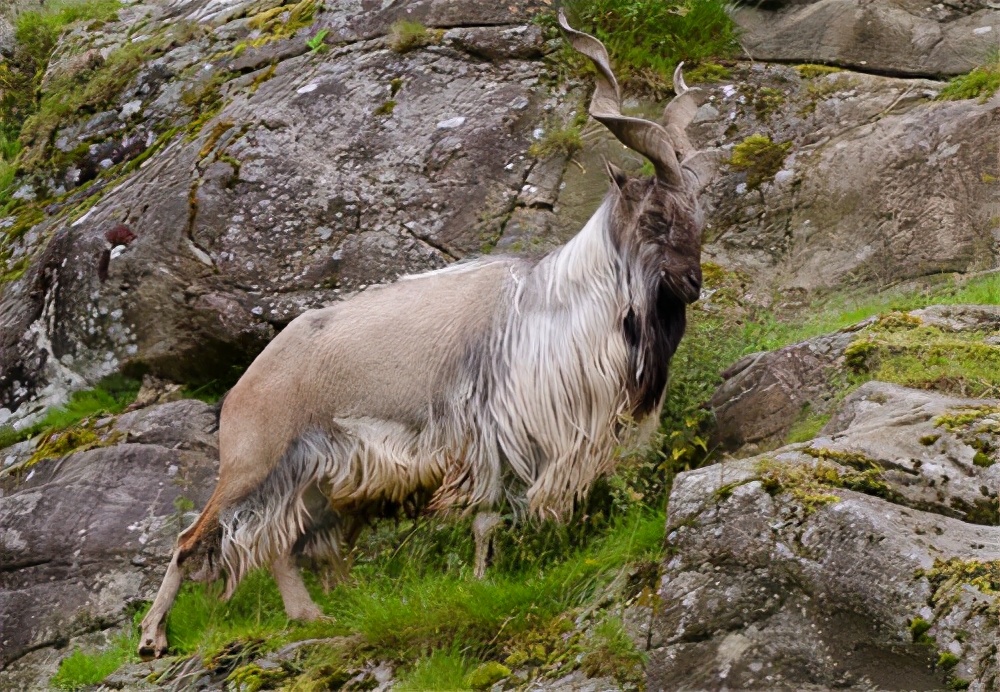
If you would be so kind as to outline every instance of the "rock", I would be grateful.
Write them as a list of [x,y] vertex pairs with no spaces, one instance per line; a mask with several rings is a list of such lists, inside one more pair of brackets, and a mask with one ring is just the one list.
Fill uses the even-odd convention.
[[[862,375],[867,366],[863,363],[847,364],[844,354],[852,344],[917,327],[969,333],[974,344],[979,341],[986,346],[995,346],[1000,328],[1000,309],[996,306],[954,305],[936,305],[910,312],[903,316],[895,312],[881,319],[871,318],[832,334],[824,335],[769,352],[748,355],[722,373],[723,381],[709,402],[715,416],[714,442],[732,452],[744,448],[754,452],[760,447],[776,446],[784,441],[795,424],[807,417],[827,414],[849,387],[849,375]],[[925,333],[928,338],[935,338],[935,334]]]
[[830,64],[900,75],[954,75],[968,72],[983,62],[991,49],[995,48],[1000,25],[1000,13],[983,1],[940,4],[927,0],[868,3],[861,0],[807,0],[803,2],[771,3],[759,6],[741,6],[733,15],[743,31],[741,43],[755,60]]
[[835,392],[834,376],[842,366],[843,352],[857,336],[847,331],[812,339],[774,351],[749,355],[722,373],[724,381],[713,395],[709,403],[716,417],[715,441],[729,449],[735,449],[748,444],[770,444],[783,441],[792,426],[806,411],[813,415],[826,413]]
[[779,166],[757,190],[747,188],[748,175],[725,164],[703,198],[708,211],[704,257],[751,278],[752,301],[764,303],[771,296],[782,296],[776,308],[803,306],[814,295],[861,286],[878,287],[939,273],[976,271],[992,268],[998,260],[991,217],[996,191],[988,152],[1000,119],[1000,98],[984,104],[976,101],[934,101],[941,83],[840,72],[805,79],[791,67],[772,65],[733,70],[738,89],[729,84],[707,87],[711,104],[722,116],[695,126],[696,140],[732,151],[753,134],[763,134],[786,148]]
[[[915,509],[916,499],[954,491],[939,473],[957,481],[980,470],[966,459],[971,449],[960,436],[932,423],[937,412],[973,403],[871,382],[850,398],[828,427],[830,437],[750,459],[731,461],[681,474],[674,482],[668,509],[667,558],[659,590],[661,605],[653,630],[664,644],[650,653],[648,689],[931,689],[966,683],[979,692],[993,689],[1000,671],[995,653],[998,628],[996,593],[1000,584],[1000,529]],[[823,444],[878,453],[882,471],[870,466],[862,483],[849,455],[822,454]],[[984,490],[996,492],[995,470],[978,476]],[[946,501],[926,504],[927,509],[956,514]],[[930,446],[918,441],[931,428],[942,436]],[[942,651],[955,656],[954,668],[936,663]],[[977,402],[986,409],[997,402]]]
[[[319,54],[308,54],[303,38],[279,39],[235,53],[196,34],[141,70],[114,107],[124,117],[65,124],[56,140],[70,152],[108,128],[125,127],[73,165],[65,183],[76,186],[101,173],[101,163],[117,166],[141,154],[149,158],[128,177],[108,186],[90,210],[70,221],[72,206],[94,200],[72,197],[24,239],[11,258],[35,256],[25,276],[4,286],[0,298],[0,396],[19,420],[53,381],[73,383],[53,391],[47,403],[110,372],[131,366],[177,382],[231,382],[282,326],[307,309],[325,305],[370,285],[437,267],[480,250],[512,212],[533,161],[524,154],[550,95],[538,79],[546,66],[522,58],[541,35],[526,19],[545,3],[514,2],[497,13],[476,3],[414,2],[406,8],[427,25],[464,26],[455,39],[464,49],[434,46],[400,55],[385,48],[384,34],[401,10],[331,6],[317,15],[315,27],[353,31],[357,42]],[[221,28],[253,3],[240,1],[225,6],[200,0],[185,5],[184,13]],[[102,270],[103,234],[125,219],[139,238]],[[150,149],[156,133],[194,119],[202,109],[218,109],[193,139],[179,135]],[[171,17],[160,7],[141,5],[155,17],[143,30],[153,35]],[[126,41],[124,20],[101,30]],[[237,41],[243,35],[236,25],[215,35]],[[470,45],[490,57],[489,63],[469,55]],[[325,228],[323,235],[302,230]]]
[[529,59],[541,57],[544,53],[544,38],[540,27],[535,24],[504,28],[484,27],[458,28],[447,31],[443,38],[444,43],[488,60]]
[[4,687],[27,669],[10,664],[31,650],[64,644],[68,638],[84,632],[105,629],[125,620],[131,605],[153,597],[181,524],[191,519],[186,510],[203,505],[212,490],[217,469],[216,414],[211,406],[191,399],[142,409],[119,417],[113,426],[123,437],[123,443],[39,462],[26,480],[4,479],[0,505],[0,562],[6,566],[0,574],[0,669],[0,686]]

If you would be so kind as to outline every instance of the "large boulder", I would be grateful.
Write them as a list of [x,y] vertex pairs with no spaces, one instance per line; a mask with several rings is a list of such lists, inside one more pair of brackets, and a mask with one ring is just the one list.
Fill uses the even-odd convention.
[[697,134],[703,142],[728,148],[733,162],[708,190],[709,223],[706,233],[705,257],[750,278],[749,300],[768,306],[800,308],[817,296],[864,286],[875,288],[940,273],[987,270],[998,264],[994,134],[1000,124],[1000,95],[988,102],[935,100],[942,84],[925,80],[903,80],[849,72],[822,73],[774,65],[757,65],[734,71],[734,83],[713,87],[699,118]]
[[808,0],[795,2],[772,2],[742,6],[734,14],[743,31],[742,44],[755,60],[835,64],[852,68],[899,75],[953,75],[967,72],[983,62],[996,45],[1000,24],[1000,12],[990,0],[960,0],[956,2],[936,3],[931,0],[892,0],[872,3],[861,0]]
[[[535,163],[527,153],[536,126],[561,98],[538,80],[546,66],[535,58],[543,52],[539,28],[525,23],[542,2],[517,2],[500,12],[471,3],[414,2],[403,11],[370,3],[337,4],[317,13],[314,22],[285,37],[281,16],[257,3],[175,3],[131,5],[97,33],[78,30],[68,35],[50,71],[57,73],[94,50],[98,59],[130,40],[132,25],[142,23],[144,35],[174,40],[165,53],[143,67],[105,113],[64,124],[52,135],[57,149],[74,161],[68,169],[53,171],[52,187],[73,185],[141,154],[147,161],[112,185],[100,180],[44,209],[50,215],[9,243],[7,264],[30,263],[22,277],[0,285],[0,400],[17,419],[63,399],[66,392],[118,369],[149,371],[181,382],[230,381],[282,326],[302,312],[403,274],[437,268],[496,242]],[[400,17],[427,22],[426,45],[404,53],[387,34]],[[324,30],[343,47],[311,52],[305,41]],[[435,27],[461,26],[447,34]]]
[[[673,484],[668,513],[667,555],[659,591],[661,606],[655,622],[648,685],[649,689],[968,689],[980,692],[996,689],[1000,671],[996,649],[1000,584],[1000,534],[996,511],[998,480],[995,454],[976,462],[977,439],[997,445],[999,407],[995,401],[963,401],[871,382],[847,401],[824,435],[807,445],[795,445],[767,454],[682,473]],[[971,500],[989,505],[988,517],[969,510]]]
[[193,399],[143,409],[97,424],[95,432],[105,446],[42,461],[15,474],[4,474],[0,503],[0,671],[0,688],[20,688],[21,675],[12,664],[30,651],[65,646],[69,638],[121,624],[141,602],[153,598],[178,531],[192,519],[191,510],[204,504],[213,488],[217,470],[216,409]]

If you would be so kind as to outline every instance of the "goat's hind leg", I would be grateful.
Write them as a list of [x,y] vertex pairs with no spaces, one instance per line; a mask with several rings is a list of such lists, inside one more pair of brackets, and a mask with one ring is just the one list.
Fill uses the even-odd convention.
[[476,579],[483,579],[493,553],[493,535],[502,521],[500,514],[493,512],[480,512],[473,520],[473,531],[475,542],[474,575]]
[[166,573],[151,607],[141,623],[140,643],[138,653],[143,660],[148,660],[161,657],[166,653],[168,646],[166,634],[166,617],[174,602],[183,578],[183,574],[178,563],[181,549],[177,548],[174,552]]
[[292,556],[287,554],[274,560],[271,565],[270,569],[280,591],[287,616],[291,619],[311,621],[320,619],[324,617],[323,612],[310,596],[305,586],[304,582]]

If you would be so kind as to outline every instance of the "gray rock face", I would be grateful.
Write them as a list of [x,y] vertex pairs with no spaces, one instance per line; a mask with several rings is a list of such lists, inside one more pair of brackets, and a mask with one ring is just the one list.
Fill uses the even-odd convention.
[[[39,647],[65,644],[69,637],[122,622],[128,615],[128,606],[153,597],[178,530],[192,518],[184,513],[205,503],[212,489],[217,469],[216,412],[212,407],[190,399],[123,414],[104,433],[114,434],[119,444],[40,462],[19,477],[3,479],[0,504],[0,669]],[[0,672],[0,688],[11,686],[17,671]]]
[[[977,692],[995,689],[1000,671],[995,645],[1000,629],[997,618],[1000,571],[1000,528],[949,518],[960,495],[990,500],[995,514],[997,481],[995,466],[983,470],[971,462],[972,449],[962,438],[966,428],[953,433],[935,417],[977,404],[982,421],[995,415],[995,402],[971,402],[870,382],[851,397],[818,440],[749,459],[728,462],[679,475],[673,486],[668,513],[667,558],[659,592],[663,604],[654,627],[654,647],[648,672],[648,689],[939,689],[964,683]],[[941,435],[931,445],[919,442],[930,429]],[[868,453],[877,465],[865,467]],[[977,417],[968,429],[980,429]]]
[[934,101],[941,83],[842,72],[805,79],[790,67],[760,65],[734,74],[737,84],[712,87],[710,97],[718,116],[699,123],[701,142],[729,148],[757,133],[788,147],[782,161],[756,191],[750,187],[745,173],[737,171],[718,177],[709,190],[705,258],[746,274],[753,281],[750,299],[764,305],[802,307],[811,295],[861,285],[880,286],[942,272],[962,272],[993,268],[997,263],[996,186],[989,170],[997,150],[992,134],[1000,124],[1000,96],[983,105],[974,100],[951,102]]
[[967,72],[983,62],[990,50],[996,46],[1000,23],[1000,14],[994,4],[984,0],[941,4],[927,0],[868,3],[861,0],[818,0],[802,2],[767,3],[764,7],[743,6],[734,15],[745,32],[741,41],[756,60],[825,63],[903,75],[953,75]]

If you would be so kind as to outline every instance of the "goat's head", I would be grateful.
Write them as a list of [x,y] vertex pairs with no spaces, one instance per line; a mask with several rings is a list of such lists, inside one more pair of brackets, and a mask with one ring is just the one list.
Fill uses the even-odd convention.
[[714,166],[714,155],[694,150],[685,132],[697,109],[696,95],[700,90],[690,88],[684,83],[680,64],[674,74],[675,97],[665,108],[662,124],[621,114],[619,86],[610,66],[607,50],[598,39],[570,27],[561,9],[558,19],[572,46],[592,61],[597,71],[596,88],[589,107],[590,115],[607,127],[622,144],[649,159],[655,170],[655,177],[631,177],[608,163],[614,201],[610,220],[612,236],[628,257],[642,257],[646,266],[658,269],[664,287],[683,303],[692,303],[699,298],[702,278],[700,263],[701,235],[704,222],[697,200],[698,191],[710,180]]

